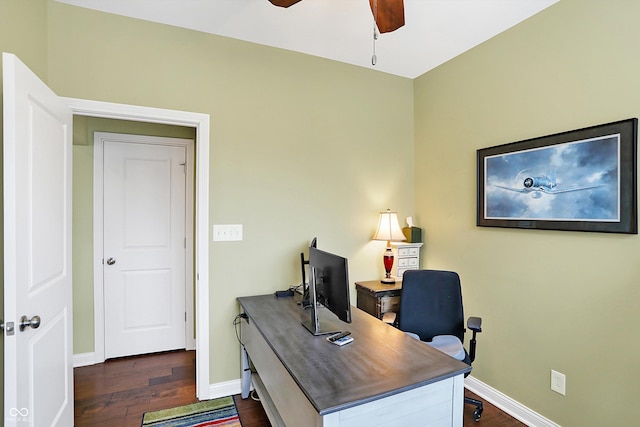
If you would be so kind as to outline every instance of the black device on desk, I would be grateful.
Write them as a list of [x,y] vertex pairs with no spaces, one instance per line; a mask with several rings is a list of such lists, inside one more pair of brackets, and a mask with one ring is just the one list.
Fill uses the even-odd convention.
[[279,298],[282,297],[290,297],[294,296],[294,291],[289,289],[289,290],[280,291],[276,291],[275,294],[275,296]]
[[[311,271],[309,281],[310,313],[310,320],[301,323],[314,335],[321,335],[338,332],[344,330],[337,323],[326,318],[326,313],[316,305],[320,304],[328,309],[343,322],[351,323],[350,297],[347,259],[338,255],[323,251],[311,245],[309,251],[309,266]],[[316,242],[315,238],[312,245]]]

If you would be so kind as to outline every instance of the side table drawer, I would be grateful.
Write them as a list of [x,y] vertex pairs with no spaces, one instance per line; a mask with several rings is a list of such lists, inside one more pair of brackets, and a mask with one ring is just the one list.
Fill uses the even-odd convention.
[[379,309],[380,315],[390,311],[394,312],[398,312],[400,308],[400,296],[384,296],[380,298],[380,311]]
[[405,271],[412,270],[416,270],[418,269],[418,265],[417,264],[412,266],[408,266],[401,268],[399,267],[397,271],[398,272],[398,276],[401,280]]
[[414,267],[417,268],[419,263],[418,258],[416,257],[411,257],[409,258],[399,258],[398,261],[398,268]]
[[419,254],[419,248],[415,247],[411,247],[405,248],[399,247],[398,250],[398,256],[401,257],[418,256]]
[[420,268],[420,251],[423,243],[399,243],[393,243],[394,248],[394,252],[397,257],[393,268],[394,276],[401,280],[405,271],[409,270],[418,269]]

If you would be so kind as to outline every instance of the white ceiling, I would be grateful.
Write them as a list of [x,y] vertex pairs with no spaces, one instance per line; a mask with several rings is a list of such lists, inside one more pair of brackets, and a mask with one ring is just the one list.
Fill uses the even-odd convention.
[[209,33],[322,57],[409,78],[415,78],[522,21],[557,2],[559,0],[404,0],[406,25],[393,32],[380,35],[375,45],[378,64],[372,66],[373,42],[373,20],[368,0],[304,0],[288,8],[275,7],[267,0],[56,0],[68,4]]

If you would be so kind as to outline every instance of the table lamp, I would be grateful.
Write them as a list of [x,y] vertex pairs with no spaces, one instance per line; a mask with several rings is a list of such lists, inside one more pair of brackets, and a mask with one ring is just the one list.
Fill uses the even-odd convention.
[[387,241],[387,245],[383,257],[384,266],[386,274],[380,283],[387,284],[391,284],[395,283],[395,279],[391,276],[391,272],[394,260],[394,256],[391,247],[391,241],[404,241],[406,239],[399,225],[397,214],[397,212],[391,212],[388,208],[386,212],[380,212],[379,222],[377,230],[373,238],[375,240]]

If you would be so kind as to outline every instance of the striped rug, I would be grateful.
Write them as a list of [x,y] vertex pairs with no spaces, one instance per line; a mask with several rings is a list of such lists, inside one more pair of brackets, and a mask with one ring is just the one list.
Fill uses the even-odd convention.
[[205,401],[169,409],[144,413],[141,427],[209,427],[213,426],[236,427],[241,427],[241,425],[235,405],[232,397],[221,398]]

